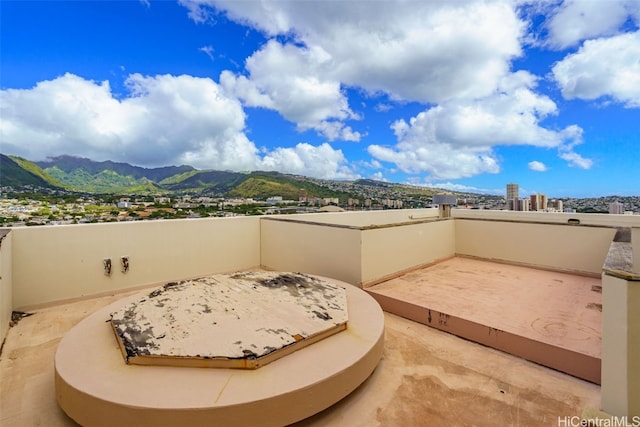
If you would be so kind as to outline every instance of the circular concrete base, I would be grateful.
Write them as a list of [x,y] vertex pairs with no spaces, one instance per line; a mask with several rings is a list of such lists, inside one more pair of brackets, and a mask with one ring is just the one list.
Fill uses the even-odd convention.
[[62,409],[74,420],[84,426],[111,426],[116,425],[161,426],[202,425],[213,426],[278,426],[290,424],[308,417],[332,405],[350,393],[372,373],[380,359],[383,351],[384,319],[382,311],[376,301],[361,289],[334,280],[322,279],[346,287],[349,315],[348,329],[255,370],[126,365],[124,362],[118,344],[108,322],[110,313],[141,296],[137,295],[125,298],[92,314],[77,325],[60,341],[55,358],[55,381],[57,401]]

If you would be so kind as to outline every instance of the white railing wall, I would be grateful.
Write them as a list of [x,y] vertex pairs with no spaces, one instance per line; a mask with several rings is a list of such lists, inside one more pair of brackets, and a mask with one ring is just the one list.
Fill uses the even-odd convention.
[[354,285],[360,281],[360,231],[355,228],[349,228],[317,223],[304,223],[265,218],[261,224],[261,242],[262,266],[269,270],[291,271],[317,275],[334,278]]
[[[13,241],[12,257],[13,307],[18,308],[116,291],[220,272],[242,270],[260,267],[260,221],[258,217],[238,217],[232,218],[145,221],[59,226],[24,227],[12,229]],[[105,274],[103,266],[104,259],[110,259],[112,267],[110,275]],[[128,257],[130,270],[122,272],[121,257]]]
[[589,226],[577,226],[562,224],[510,222],[498,220],[489,221],[485,220],[456,219],[455,245],[457,254],[548,269],[600,275],[603,263],[606,257],[609,246],[616,232],[616,228]]
[[13,295],[12,264],[12,243],[13,237],[11,231],[0,240],[0,345],[1,345],[8,330],[13,308]]
[[442,220],[438,221],[419,222],[396,226],[365,229],[361,232],[362,247],[361,266],[361,284],[366,287],[409,270],[445,259],[455,255],[455,222],[451,220]]

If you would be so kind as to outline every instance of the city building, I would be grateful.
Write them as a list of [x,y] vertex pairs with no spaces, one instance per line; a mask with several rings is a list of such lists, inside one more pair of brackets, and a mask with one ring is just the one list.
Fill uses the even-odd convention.
[[121,209],[125,208],[129,208],[132,206],[131,202],[129,198],[121,198],[119,202],[117,202],[117,207]]
[[360,205],[360,200],[358,199],[349,198],[348,201],[348,207],[352,208],[353,207],[359,207]]
[[339,204],[339,200],[338,198],[328,197],[322,199],[322,204],[325,205],[333,205],[338,206]]
[[[572,425],[577,423],[601,425],[640,416],[640,215],[546,213],[451,209],[447,218],[436,209],[391,209],[347,212],[87,224],[0,229],[0,337],[5,340],[0,357],[0,425],[76,425],[58,406],[68,392],[57,370],[56,351],[81,323],[121,300],[170,282],[214,274],[257,270],[307,273],[339,281],[374,299],[384,311],[384,347],[382,360],[358,388],[341,390],[342,400],[325,402],[324,392],[305,396],[305,400],[281,394],[281,405],[262,415],[265,426],[273,412],[295,411],[304,401],[328,408],[301,422],[306,426],[361,425]],[[122,395],[179,392],[184,383],[176,379],[168,391],[154,385],[122,389]],[[252,374],[233,372],[220,385],[222,391],[209,399],[212,405],[234,389],[235,379]],[[310,372],[324,365],[335,366],[341,355],[338,348],[331,363],[321,357],[304,368]],[[169,368],[155,369],[143,365],[150,385]],[[171,372],[201,383],[207,372]],[[89,405],[82,415],[106,420],[117,412],[93,414]],[[122,398],[114,407],[124,412],[137,410]],[[96,350],[92,345],[78,348],[78,358]],[[240,389],[248,397],[266,387]],[[272,363],[291,363],[296,353]],[[113,339],[113,332],[106,330],[103,339]],[[75,370],[90,375],[92,368]],[[173,413],[166,411],[166,425]],[[358,335],[347,327],[345,334]]]
[[517,202],[516,202],[519,198],[519,188],[518,184],[514,183],[508,183],[506,186],[506,194],[507,210],[517,210]]
[[625,213],[624,204],[623,204],[618,201],[616,201],[609,204],[609,214],[623,214]]
[[534,211],[546,211],[547,209],[547,199],[546,195],[538,193],[537,194],[533,194],[530,196],[531,204],[531,210]]
[[551,199],[548,203],[548,208],[550,211],[557,212],[563,212],[564,208],[563,201],[558,199]]
[[531,203],[530,199],[524,198],[514,199],[515,205],[515,206],[513,210],[520,211],[528,211],[532,210],[531,207]]
[[271,205],[276,204],[283,203],[283,197],[281,196],[273,196],[266,199],[266,203]]

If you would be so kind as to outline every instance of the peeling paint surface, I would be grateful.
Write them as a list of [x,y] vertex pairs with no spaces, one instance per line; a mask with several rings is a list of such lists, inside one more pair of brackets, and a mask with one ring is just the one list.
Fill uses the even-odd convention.
[[348,321],[346,290],[315,277],[297,273],[289,273],[257,271],[208,276],[195,279],[168,283],[111,314],[110,322],[127,363],[187,366],[256,368],[305,346],[345,329]]

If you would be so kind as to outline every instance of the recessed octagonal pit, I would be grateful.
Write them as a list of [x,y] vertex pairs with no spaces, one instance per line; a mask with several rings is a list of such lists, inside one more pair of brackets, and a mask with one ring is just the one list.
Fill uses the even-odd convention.
[[229,275],[218,275],[167,284],[160,288],[112,313],[111,323],[127,363],[150,365],[244,368],[257,368],[347,328],[348,317],[346,293],[344,288],[310,276],[298,273],[246,272]]
[[[85,426],[135,425],[146,426],[206,425],[211,426],[286,425],[306,418],[328,407],[353,391],[373,372],[383,352],[384,317],[379,305],[361,289],[335,280],[292,273],[246,272],[229,275],[218,275],[166,285],[156,290],[125,298],[92,314],[77,325],[60,341],[55,358],[56,395],[59,405],[74,420]],[[238,367],[261,368],[257,369],[233,369]]]

